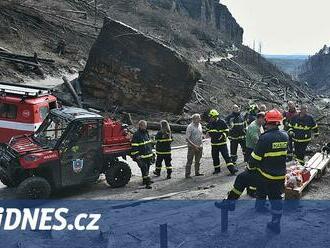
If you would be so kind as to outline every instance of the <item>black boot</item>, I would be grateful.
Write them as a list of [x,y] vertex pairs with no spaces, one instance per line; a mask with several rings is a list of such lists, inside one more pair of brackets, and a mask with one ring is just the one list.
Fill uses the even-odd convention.
[[145,182],[146,187],[144,188],[148,189],[152,189],[151,184],[152,182],[149,177],[147,178],[146,179],[146,184]]
[[221,169],[219,168],[215,168],[215,171],[214,169],[213,175],[219,174],[221,171]]
[[238,169],[233,165],[229,165],[228,168],[229,172],[230,170],[231,175],[235,175],[236,173],[237,171],[238,173]]
[[267,229],[268,229],[274,233],[276,234],[280,234],[281,232],[280,222],[280,218],[273,217],[272,221],[268,223],[267,224]]
[[171,179],[171,173],[167,173],[167,179]]
[[250,187],[247,188],[247,193],[250,197],[255,198],[256,198],[256,189],[253,189]]
[[161,176],[160,175],[160,170],[155,169],[157,170],[153,171],[153,174],[157,177]]
[[257,199],[255,203],[255,208],[256,212],[261,213],[268,213],[269,211],[269,210],[266,204],[266,200],[261,199]]
[[234,211],[235,209],[235,201],[233,200],[224,199],[223,201],[218,201],[214,203],[215,207],[219,208],[220,209],[224,209],[230,211]]

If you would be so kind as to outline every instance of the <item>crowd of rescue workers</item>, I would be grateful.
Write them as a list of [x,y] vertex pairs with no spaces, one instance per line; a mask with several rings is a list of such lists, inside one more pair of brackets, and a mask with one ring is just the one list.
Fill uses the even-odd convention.
[[[202,127],[200,114],[193,114],[191,118],[192,122],[186,128],[186,139],[188,147],[185,177],[188,181],[191,177],[191,169],[194,159],[194,173],[196,177],[205,176],[200,170],[200,163],[203,153],[203,141],[206,137],[211,139],[211,151],[215,176],[221,172],[220,158],[221,154],[231,175],[235,175],[239,171],[236,167],[238,145],[240,145],[246,164],[246,169],[236,176],[233,189],[228,193],[228,197],[221,202],[215,202],[216,207],[233,211],[235,207],[235,202],[246,188],[248,194],[256,198],[256,211],[261,212],[268,211],[266,204],[267,196],[271,204],[272,221],[266,226],[275,233],[280,233],[280,221],[282,214],[282,194],[284,189],[286,170],[286,162],[293,160],[304,166],[306,149],[312,138],[312,132],[315,137],[319,135],[318,126],[313,117],[309,114],[307,105],[296,106],[295,102],[289,101],[287,110],[282,113],[276,109],[268,110],[264,104],[259,106],[255,104],[250,106],[248,112],[244,114],[237,105],[233,105],[231,114],[223,119],[215,108],[208,112],[208,121],[206,127]],[[155,169],[152,173],[158,178],[161,174],[163,160],[167,171],[167,179],[171,179],[172,170],[171,145],[173,138],[169,123],[165,120],[160,121],[160,130],[152,139],[147,130],[147,123],[144,119],[138,122],[138,130],[133,134],[131,156],[141,170],[143,182],[147,189],[151,189],[152,182],[149,173],[150,166],[155,162]],[[153,151],[154,143],[156,147],[156,157]],[[230,143],[228,152],[228,138]]]

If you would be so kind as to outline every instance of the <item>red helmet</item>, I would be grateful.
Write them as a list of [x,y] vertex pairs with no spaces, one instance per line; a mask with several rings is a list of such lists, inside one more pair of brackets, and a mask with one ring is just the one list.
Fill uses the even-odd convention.
[[283,119],[283,115],[282,117],[281,111],[280,113],[277,109],[273,109],[271,110],[267,112],[266,111],[265,119],[266,123],[277,123],[279,124]]

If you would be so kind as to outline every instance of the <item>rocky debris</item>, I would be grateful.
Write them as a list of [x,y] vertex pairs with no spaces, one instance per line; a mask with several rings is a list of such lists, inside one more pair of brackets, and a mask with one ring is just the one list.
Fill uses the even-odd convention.
[[158,111],[180,113],[186,102],[188,102],[196,82],[200,76],[197,70],[191,66],[185,58],[175,51],[156,40],[129,26],[114,20],[106,18],[102,29],[90,52],[86,66],[80,77],[81,86],[84,99],[92,98],[96,98],[109,104],[116,105],[132,110],[136,110],[143,109],[147,111]]

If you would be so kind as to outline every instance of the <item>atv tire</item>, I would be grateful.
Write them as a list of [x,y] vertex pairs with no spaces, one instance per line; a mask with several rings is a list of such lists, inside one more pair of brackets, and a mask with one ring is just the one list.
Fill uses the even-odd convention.
[[106,180],[109,185],[114,188],[117,188],[125,186],[130,181],[131,175],[132,175],[131,170],[127,163],[120,161],[116,161],[116,162],[110,165],[106,171],[105,176],[106,176]]
[[4,168],[0,167],[0,181],[5,185],[10,188],[17,186],[16,184],[15,186],[15,183],[10,177],[7,173]]
[[17,189],[17,195],[19,199],[48,199],[51,193],[51,187],[47,180],[41,177],[29,177],[19,184],[18,188]]

